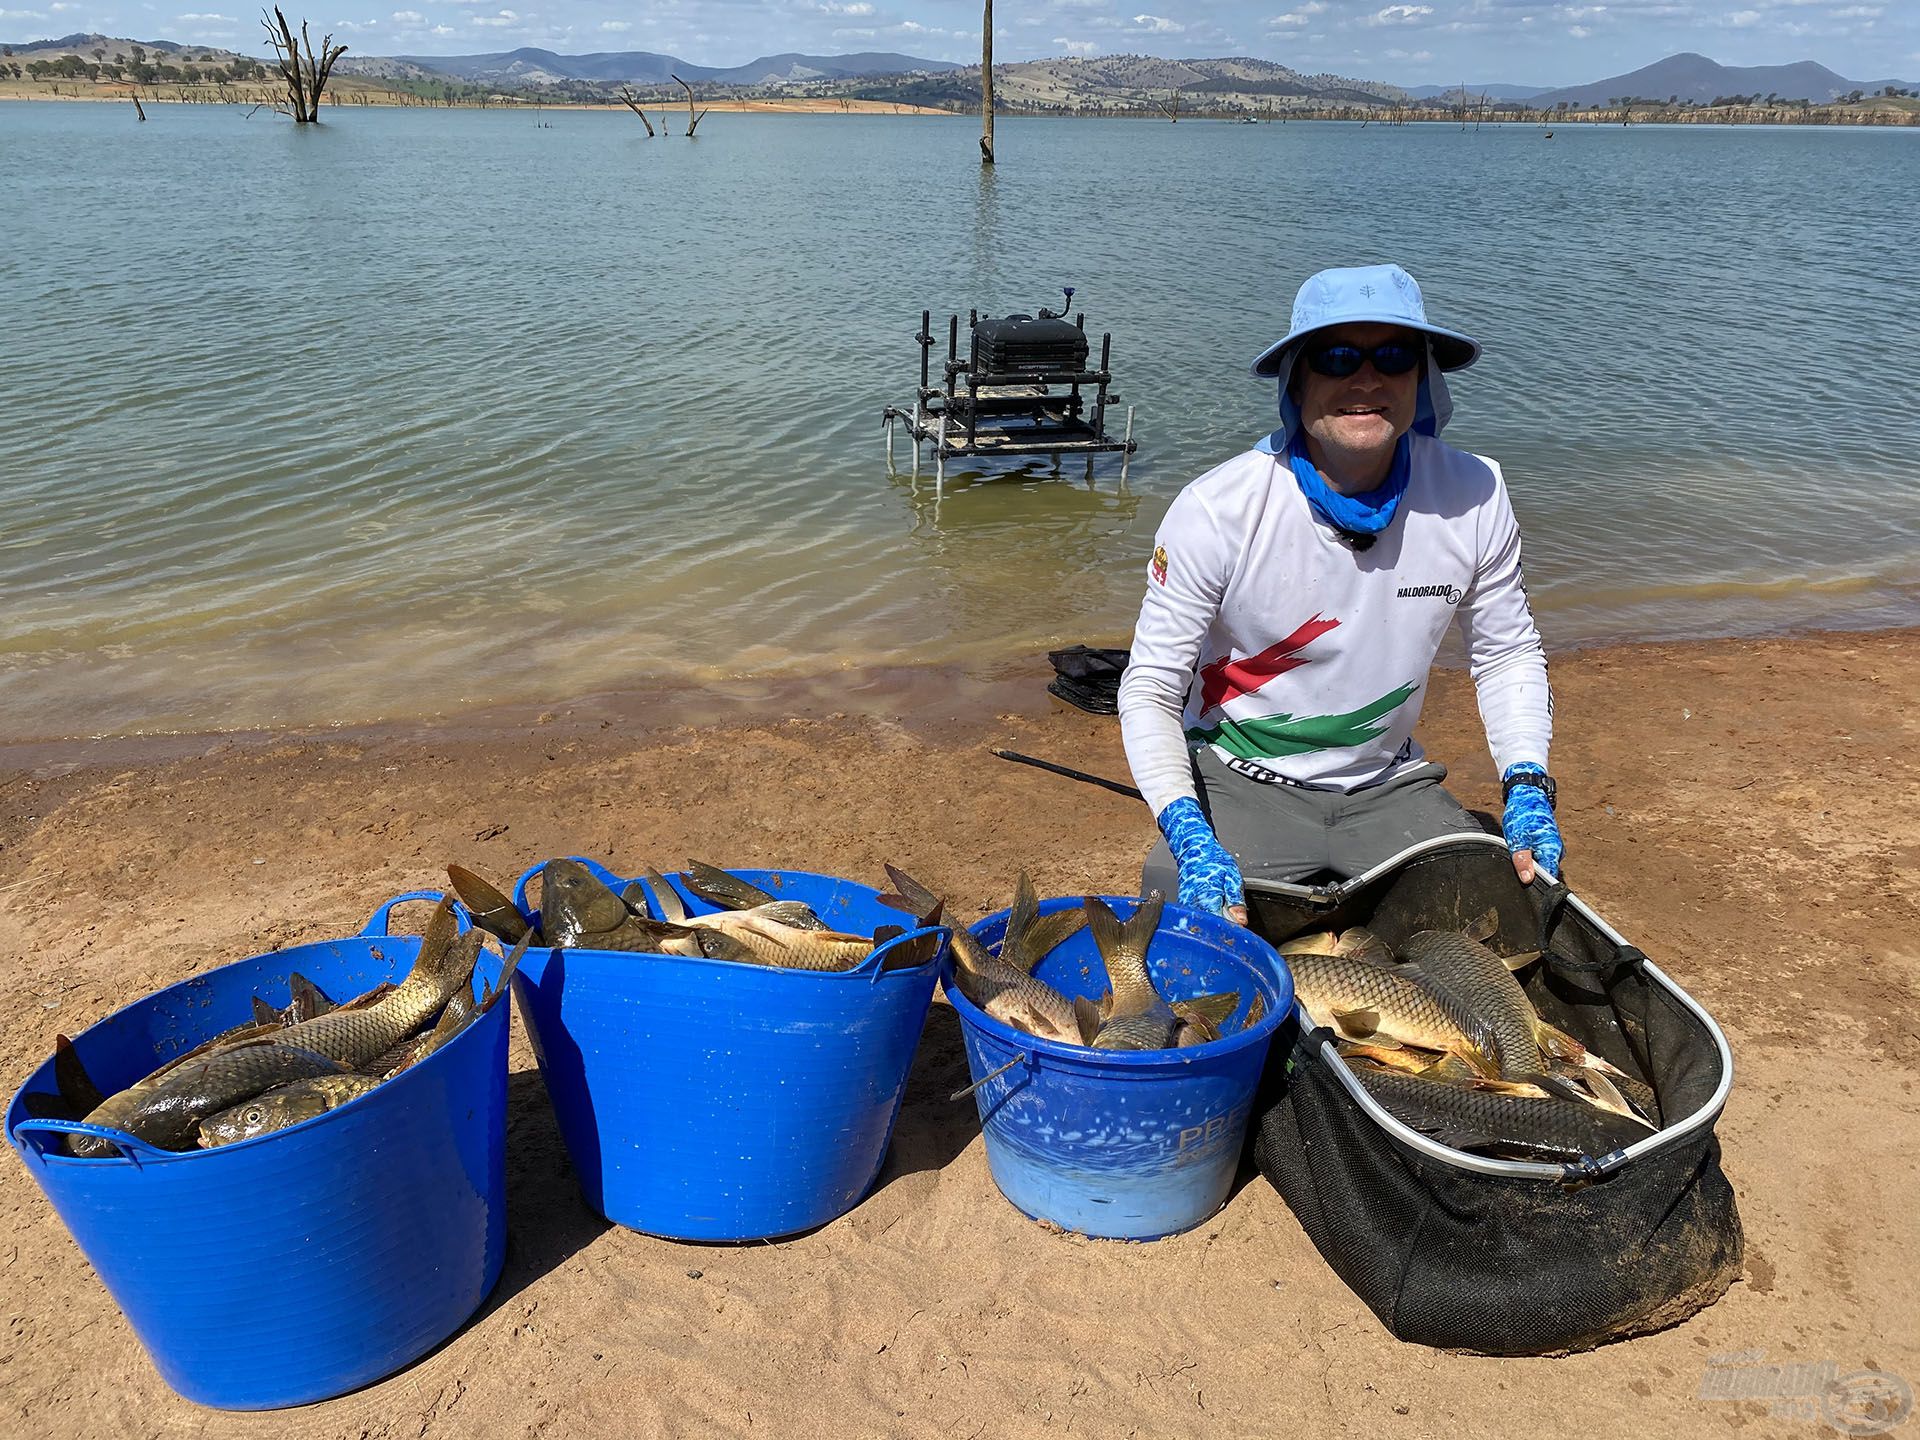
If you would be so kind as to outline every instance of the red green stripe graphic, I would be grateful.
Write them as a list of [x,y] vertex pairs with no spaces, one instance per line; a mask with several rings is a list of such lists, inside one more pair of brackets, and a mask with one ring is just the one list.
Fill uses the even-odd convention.
[[1257,654],[1237,660],[1223,659],[1202,667],[1200,673],[1202,684],[1202,713],[1219,707],[1228,701],[1257,691],[1273,679],[1310,661],[1297,653],[1314,640],[1336,628],[1341,622],[1336,619],[1323,619],[1317,614],[1285,638]]
[[1223,719],[1213,727],[1189,729],[1188,738],[1215,745],[1238,758],[1268,759],[1325,749],[1359,746],[1376,738],[1389,727],[1380,720],[1404,703],[1419,688],[1410,682],[1367,704],[1348,713],[1298,718],[1285,714],[1243,720]]

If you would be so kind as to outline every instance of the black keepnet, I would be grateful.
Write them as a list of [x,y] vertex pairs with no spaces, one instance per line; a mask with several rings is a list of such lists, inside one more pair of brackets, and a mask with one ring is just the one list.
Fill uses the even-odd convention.
[[[1328,1031],[1303,1032],[1295,1023],[1279,1032],[1259,1106],[1253,1156],[1329,1264],[1398,1338],[1439,1347],[1513,1356],[1575,1350],[1678,1323],[1717,1298],[1740,1271],[1741,1227],[1710,1122],[1588,1183],[1485,1174],[1421,1152],[1388,1134],[1355,1100],[1320,1053]],[[1461,928],[1491,908],[1498,914],[1497,948],[1509,954],[1545,947],[1549,956],[1521,977],[1540,1014],[1655,1091],[1662,1125],[1674,1126],[1709,1103],[1720,1081],[1721,1055],[1710,1030],[1668,985],[1646,972],[1639,951],[1625,951],[1544,881],[1521,887],[1503,848],[1468,841],[1428,851],[1366,881],[1330,907],[1251,894],[1254,926],[1275,943],[1309,931],[1364,924],[1396,949],[1415,930]]]

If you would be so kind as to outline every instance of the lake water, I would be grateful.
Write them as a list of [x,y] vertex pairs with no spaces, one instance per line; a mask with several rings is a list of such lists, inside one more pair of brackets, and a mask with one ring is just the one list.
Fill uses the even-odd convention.
[[[1001,120],[998,170],[982,174],[973,119],[709,115],[696,140],[654,139],[621,113],[339,109],[317,129],[237,108],[154,105],[146,125],[116,104],[0,103],[0,738],[400,718],[477,704],[928,661],[974,665],[1061,642],[1126,643],[1155,526],[1183,483],[1272,427],[1273,396],[1244,366],[1285,325],[1296,284],[1321,265],[1399,259],[1424,283],[1432,316],[1482,338],[1486,358],[1456,381],[1452,440],[1502,460],[1525,533],[1530,588],[1548,645],[1920,623],[1920,234],[1920,131],[1790,129],[1384,126]],[[1073,283],[1093,331],[1112,329],[1117,387],[1142,443],[1123,489],[1117,469],[949,474],[944,499],[885,468],[881,410],[913,399],[919,312],[1029,310],[1054,301]]]

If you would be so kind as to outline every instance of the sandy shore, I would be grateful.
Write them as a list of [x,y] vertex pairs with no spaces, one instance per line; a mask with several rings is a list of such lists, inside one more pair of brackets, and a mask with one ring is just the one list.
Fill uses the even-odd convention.
[[[448,1344],[384,1384],[286,1416],[229,1416],[196,1409],[167,1391],[17,1157],[0,1160],[1,1432],[8,1435],[621,1436],[664,1434],[1398,1436],[1833,1434],[1757,1403],[1699,1399],[1703,1366],[1730,1351],[1920,1377],[1920,1228],[1913,1219],[1920,1103],[1920,910],[1912,877],[1920,864],[1920,631],[1608,649],[1556,659],[1558,772],[1574,887],[1703,1001],[1726,1025],[1740,1069],[1720,1131],[1747,1230],[1747,1275],[1717,1306],[1670,1331],[1569,1359],[1491,1361],[1396,1343],[1327,1269],[1266,1180],[1250,1173],[1212,1223],[1151,1247],[1095,1243],[1051,1233],[1017,1214],[992,1188],[971,1102],[948,1102],[966,1072],[953,1013],[935,1004],[881,1184],[852,1214],[779,1245],[690,1248],[610,1228],[583,1209],[516,1016],[506,1275],[476,1318]],[[1136,802],[990,758],[995,743],[1124,779],[1117,725],[1051,703],[1043,661],[996,690],[988,712],[926,702],[907,721],[825,713],[718,726],[576,705],[522,725],[0,748],[0,903],[7,919],[0,1064],[10,1090],[52,1044],[125,1001],[198,970],[269,948],[354,930],[386,895],[433,882],[448,859],[504,875],[553,852],[591,852],[619,868],[700,858],[873,876],[890,859],[944,887],[968,918],[1004,904],[1022,865],[1047,893],[1132,889],[1152,826]],[[1489,809],[1497,796],[1467,681],[1438,676],[1423,737],[1469,805]]]

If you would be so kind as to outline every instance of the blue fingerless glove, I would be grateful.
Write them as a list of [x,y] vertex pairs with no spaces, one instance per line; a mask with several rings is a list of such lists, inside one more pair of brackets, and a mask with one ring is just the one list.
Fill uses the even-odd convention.
[[[1564,847],[1552,806],[1545,791],[1534,785],[1513,786],[1505,805],[1503,819],[1503,834],[1511,851],[1531,850],[1536,866],[1558,878]],[[1540,765],[1522,762],[1511,766],[1503,776],[1503,782],[1521,774],[1546,775]]]
[[1228,905],[1244,905],[1243,876],[1233,856],[1221,845],[1195,798],[1181,797],[1164,808],[1156,820],[1178,865],[1179,883],[1178,904],[1222,915]]

